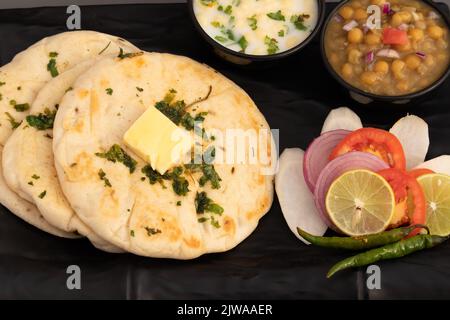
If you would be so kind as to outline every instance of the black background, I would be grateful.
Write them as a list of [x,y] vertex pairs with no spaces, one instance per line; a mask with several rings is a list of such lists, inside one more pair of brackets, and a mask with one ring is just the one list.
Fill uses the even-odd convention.
[[[289,230],[282,215],[276,197],[272,209],[261,221],[256,231],[238,247],[227,253],[207,255],[192,261],[159,260],[134,256],[107,254],[94,249],[86,240],[64,240],[46,234],[28,225],[0,206],[0,298],[47,298],[182,299],[274,299],[365,299],[450,298],[450,243],[394,261],[380,262],[382,290],[368,290],[365,284],[367,276],[364,269],[343,272],[328,280],[324,277],[329,267],[349,253],[304,246]],[[344,105],[350,107],[360,115],[365,125],[388,128],[399,118],[409,112],[422,116],[430,126],[431,147],[427,158],[450,153],[450,82],[449,78],[436,92],[433,98],[400,107],[386,104],[363,106],[350,99],[348,95],[327,72],[322,62],[317,38],[298,54],[269,69],[249,70],[227,64],[215,56],[196,32],[184,4],[168,5],[82,6],[82,28],[114,34],[125,38],[144,50],[166,52],[188,56],[216,68],[247,91],[262,111],[272,128],[279,128],[281,150],[287,147],[306,147],[311,140],[318,135],[326,115],[332,108]],[[7,63],[17,53],[43,37],[66,31],[66,7],[32,9],[0,10],[0,65]],[[72,264],[80,265],[82,272],[82,289],[70,291],[66,287],[66,268]]]

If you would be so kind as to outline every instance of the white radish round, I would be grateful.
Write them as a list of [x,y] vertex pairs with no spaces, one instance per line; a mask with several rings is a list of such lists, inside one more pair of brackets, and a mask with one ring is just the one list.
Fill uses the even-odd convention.
[[450,175],[450,155],[441,155],[441,156],[434,158],[423,163],[417,166],[416,168],[424,168],[429,169],[437,173],[446,174],[446,175]]
[[309,243],[298,235],[297,231],[297,227],[311,234],[318,236],[323,236],[327,229],[327,225],[322,220],[314,203],[313,196],[306,183],[303,174],[303,163],[304,151],[298,148],[289,148],[284,150],[279,159],[279,170],[275,178],[275,188],[284,217],[290,229],[294,234],[298,238],[308,245]]
[[342,129],[352,131],[359,129],[363,127],[361,120],[357,114],[350,109],[346,107],[342,107],[331,110],[324,122],[321,133],[333,130]]
[[402,145],[405,153],[406,161],[406,166],[408,170],[417,166],[424,162],[430,143],[427,123],[419,117],[414,115],[407,115],[396,122],[390,130],[390,132],[398,138]]

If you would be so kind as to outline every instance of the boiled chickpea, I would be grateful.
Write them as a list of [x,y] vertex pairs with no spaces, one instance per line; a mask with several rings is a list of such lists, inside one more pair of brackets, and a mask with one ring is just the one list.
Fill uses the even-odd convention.
[[398,51],[404,52],[405,51],[410,51],[412,48],[411,43],[409,40],[408,42],[402,45],[395,45],[395,49]]
[[353,18],[354,12],[353,8],[349,6],[343,6],[339,11],[339,15],[340,13],[341,17],[347,20],[349,20]]
[[365,39],[365,43],[369,45],[375,45],[379,44],[381,40],[379,35],[378,35],[374,33],[370,33],[366,35]]
[[389,64],[385,61],[379,61],[375,63],[374,67],[374,71],[383,74],[385,74],[389,72]]
[[427,32],[430,37],[434,39],[438,39],[442,37],[444,32],[442,28],[436,25],[434,25],[427,28]]
[[405,65],[405,64],[402,60],[396,59],[398,60],[394,60],[391,66],[392,71],[395,78],[398,79],[402,79],[404,76],[403,72]]
[[407,67],[412,70],[416,70],[421,64],[421,58],[414,54],[410,54],[405,58],[405,62]]
[[348,33],[348,41],[351,43],[360,43],[363,39],[363,33],[361,29],[357,28],[352,28]]
[[400,13],[396,13],[392,16],[391,21],[392,26],[397,27],[403,23],[403,18],[401,14]]
[[409,87],[408,82],[404,80],[403,81],[399,81],[396,86],[396,88],[400,91],[404,92],[408,91]]
[[371,0],[371,2],[370,0],[371,4],[375,5],[379,5],[379,6],[384,4],[386,1],[387,0]]
[[373,85],[378,79],[378,78],[375,72],[370,71],[366,71],[362,73],[360,77],[362,82],[368,85]]
[[344,78],[350,78],[353,74],[353,68],[351,64],[347,63],[345,63],[342,67],[341,71]]
[[400,13],[402,20],[403,23],[410,23],[412,19],[412,14],[410,12],[406,11],[401,11]]
[[424,35],[424,34],[423,30],[416,28],[414,28],[409,30],[409,34],[412,39],[416,41],[419,41],[423,39]]
[[362,6],[361,2],[357,1],[352,1],[351,6],[354,8],[361,8]]
[[420,20],[418,21],[416,21],[415,24],[416,28],[423,30],[425,30],[427,26],[425,22],[426,21]]
[[348,61],[353,64],[359,64],[362,54],[359,50],[355,49],[353,49],[348,52]]
[[433,66],[435,62],[435,60],[433,56],[431,55],[427,55],[424,61],[425,65],[429,66]]
[[355,10],[354,15],[354,19],[358,20],[362,20],[367,19],[367,14],[366,10],[362,8],[359,8]]

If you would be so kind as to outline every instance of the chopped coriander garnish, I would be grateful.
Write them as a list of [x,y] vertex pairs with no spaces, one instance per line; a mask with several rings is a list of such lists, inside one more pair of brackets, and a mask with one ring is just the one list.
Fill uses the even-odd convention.
[[150,165],[145,165],[141,170],[141,171],[149,180],[150,184],[161,183],[159,184],[163,185],[163,180],[170,180],[170,176],[167,172],[163,175],[162,175],[157,171],[153,169]]
[[155,235],[159,233],[161,233],[163,232],[159,229],[147,227],[145,227],[146,232],[147,230],[147,235],[150,236]]
[[281,29],[278,33],[278,36],[283,37],[285,36],[285,32],[283,28],[282,31]]
[[20,126],[20,124],[23,122],[17,122],[13,116],[8,112],[5,112],[6,116],[8,117],[8,121],[9,121],[13,130]]
[[4,82],[0,81],[0,86],[2,86],[6,84],[6,82]]
[[130,230],[130,235],[131,237],[135,237],[135,231],[134,230]]
[[128,168],[130,173],[132,173],[136,170],[137,161],[135,160],[126,153],[118,144],[113,144],[107,152],[101,153],[95,153],[95,155],[101,158],[107,159],[107,160],[116,163],[114,162],[119,162],[121,163]]
[[28,185],[33,186],[34,186],[34,185],[33,181],[29,181],[28,184]]
[[226,33],[228,37],[228,39],[229,39],[233,41],[235,40],[235,37],[232,31],[233,30],[228,29],[227,31],[226,29]]
[[276,39],[266,36],[264,41],[267,47],[267,50],[268,54],[275,54],[279,49],[278,44],[277,46],[278,41]]
[[218,28],[222,28],[223,26],[224,25],[217,21],[212,21],[211,24],[213,27]]
[[268,13],[267,16],[272,19],[274,20],[281,21],[285,21],[285,17],[281,12],[281,10],[279,10],[276,12]]
[[238,43],[242,50],[242,52],[246,52],[245,51],[248,46],[248,42],[246,38],[244,37],[246,36],[242,36],[239,40]]
[[73,90],[73,87],[70,87],[66,89],[65,93],[66,93]]
[[16,100],[13,99],[9,101],[9,103],[11,106],[15,106],[17,104]]
[[120,51],[118,57],[118,58],[122,60],[123,59],[128,58],[132,58],[138,56],[143,55],[143,54],[142,50],[141,52],[128,53],[124,53],[123,49],[121,48],[120,47]]
[[23,88],[20,86],[18,86],[17,89],[19,91]]
[[46,196],[47,192],[45,189],[44,191],[39,194],[38,196],[41,200],[42,199]]
[[216,0],[200,0],[201,4],[207,6],[211,7],[212,6],[218,1]]
[[176,205],[179,206],[181,206],[182,202],[181,201],[177,201]]
[[15,104],[14,107],[17,112],[22,112],[26,111],[30,109],[30,105],[28,103],[24,103],[22,104]]
[[292,15],[290,19],[290,22],[294,24],[294,25],[298,30],[305,31],[307,30],[307,28],[304,24],[306,18],[307,20],[310,16],[307,14],[301,14],[299,15]]
[[39,176],[35,174],[33,174],[32,176],[32,180],[33,179],[37,180],[40,179],[40,176]]
[[215,214],[222,215],[222,214],[224,210],[221,206],[215,203],[209,198],[207,196],[206,192],[202,192],[198,193],[197,191],[195,199],[195,205],[196,211],[198,214],[202,214],[206,212],[210,212]]
[[175,167],[172,171],[171,175],[172,181],[172,186],[173,190],[177,195],[184,196],[190,191],[188,187],[189,187],[189,183],[186,179],[186,178],[180,175],[184,172],[182,171],[184,171],[182,167]]
[[111,43],[111,41],[109,41],[107,45],[97,54],[100,55],[106,51],[110,45]]
[[225,14],[230,15],[232,14],[232,9],[233,9],[231,5],[228,5],[223,11]]
[[58,56],[58,52],[50,52],[49,55],[50,58],[56,58]]
[[211,221],[210,222],[212,226],[216,228],[220,228],[220,224],[219,224],[218,220],[215,219],[214,216],[209,217],[211,218]]
[[55,77],[59,75],[56,64],[56,60],[53,58],[52,57],[49,61],[49,63],[47,65],[47,71],[49,71],[52,77]]
[[104,169],[100,169],[98,173],[98,175],[100,179],[100,180],[104,181],[104,186],[107,187],[112,187],[112,185],[109,180],[106,176],[106,173],[102,170]]
[[206,217],[202,217],[198,219],[199,224],[200,223],[203,223],[209,220],[210,219]]
[[214,37],[214,39],[222,43],[228,42],[229,41],[228,38],[218,35]]
[[224,9],[222,5],[219,5],[217,9],[219,11],[223,11]]
[[140,87],[136,87],[136,88],[139,92],[143,92],[144,90],[144,89]]
[[2,101],[3,100],[3,96],[0,92],[0,101]]
[[107,88],[106,90],[105,88],[106,94],[111,95],[113,94],[113,89],[111,88]]
[[249,25],[252,30],[256,30],[257,28],[257,22],[256,15],[252,15],[254,16],[247,18],[248,25]]
[[52,129],[53,127],[54,121],[56,114],[56,110],[52,111],[51,111],[47,108],[43,112],[45,113],[40,113],[37,115],[28,115],[26,118],[27,123],[32,127],[36,128],[38,130],[43,130]]

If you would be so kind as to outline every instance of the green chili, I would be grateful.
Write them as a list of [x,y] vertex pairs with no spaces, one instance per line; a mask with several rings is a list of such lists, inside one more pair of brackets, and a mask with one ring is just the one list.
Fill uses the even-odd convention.
[[447,240],[449,236],[444,237],[435,235],[421,234],[398,242],[386,245],[382,247],[370,250],[348,258],[341,261],[334,265],[327,273],[327,278],[331,277],[338,272],[345,269],[364,266],[383,260],[394,259],[402,257],[418,251],[430,248],[442,243]]
[[396,242],[404,238],[417,228],[423,228],[428,229],[425,225],[413,225],[411,226],[394,229],[376,234],[357,237],[321,237],[312,235],[298,228],[297,229],[298,234],[304,239],[314,245],[323,247],[339,249],[354,250],[360,250],[373,248]]

